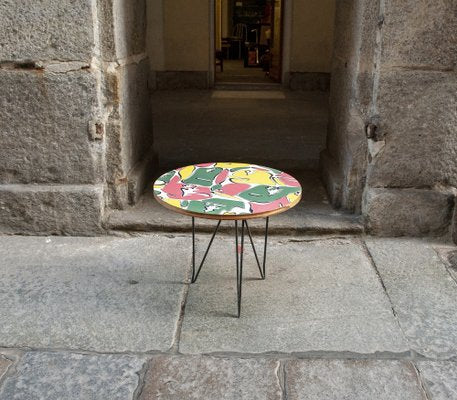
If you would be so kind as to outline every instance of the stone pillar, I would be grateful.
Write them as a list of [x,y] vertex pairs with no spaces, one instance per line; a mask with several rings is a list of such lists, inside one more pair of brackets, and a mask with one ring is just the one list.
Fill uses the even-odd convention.
[[154,156],[152,152],[152,118],[148,86],[149,62],[146,46],[146,33],[147,23],[146,0],[99,0],[99,7],[105,11],[100,17],[101,27],[101,36],[105,38],[103,50],[103,68],[105,79],[107,118],[106,122],[108,203],[109,208],[124,208],[129,204],[135,203],[154,172]]
[[327,149],[321,154],[321,161],[324,181],[331,200],[334,205],[356,213],[361,211],[362,195],[365,177],[366,165],[367,141],[365,135],[365,126],[372,116],[372,95],[374,76],[377,26],[378,28],[379,0],[339,0],[337,4],[336,12],[330,100],[330,114],[327,141]]
[[102,218],[104,206],[104,149],[103,138],[92,133],[98,116],[101,112],[99,97],[100,78],[94,60],[97,48],[93,4],[88,0],[81,1],[61,0],[55,1],[3,0],[0,5],[0,231],[10,233],[76,234],[96,233],[102,231]]
[[373,233],[387,235],[442,235],[449,232],[455,200],[455,189],[457,185],[457,84],[456,73],[457,49],[457,3],[453,0],[428,1],[424,0],[383,0],[381,5],[380,48],[378,60],[379,68],[373,94],[374,112],[377,117],[376,133],[368,141],[368,159],[366,183],[363,202],[363,209],[368,230]]
[[[149,102],[147,92],[147,59],[144,49],[145,36],[144,1],[110,0],[46,0],[39,2],[28,0],[5,0],[0,4],[0,231],[8,233],[45,234],[93,234],[102,232],[105,205],[110,202],[123,205],[134,199],[139,189],[135,184],[141,181],[140,165],[150,147]],[[117,189],[122,186],[127,188],[120,196]]]
[[442,0],[435,2],[411,0],[348,1],[343,0],[338,3],[336,23],[336,36],[331,88],[331,114],[328,136],[328,147],[322,156],[324,176],[333,204],[364,215],[367,229],[371,233],[385,235],[441,235],[449,232],[455,200],[455,188],[457,184],[457,118],[456,49],[457,3],[453,0]]

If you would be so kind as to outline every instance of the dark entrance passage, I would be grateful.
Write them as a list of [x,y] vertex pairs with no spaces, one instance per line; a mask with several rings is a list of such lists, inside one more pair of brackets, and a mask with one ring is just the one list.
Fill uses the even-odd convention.
[[320,152],[324,149],[328,116],[327,92],[256,91],[215,90],[214,91],[165,91],[155,92],[152,96],[152,108],[154,124],[154,145],[161,169],[170,169],[191,163],[218,161],[236,161],[270,165],[276,168],[286,170],[318,170]]

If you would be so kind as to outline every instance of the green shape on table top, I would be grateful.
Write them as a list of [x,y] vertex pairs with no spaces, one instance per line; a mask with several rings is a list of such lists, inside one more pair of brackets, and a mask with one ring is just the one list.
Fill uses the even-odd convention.
[[289,194],[297,192],[299,189],[295,187],[285,186],[278,186],[258,185],[241,192],[238,196],[251,202],[260,203],[269,203],[277,200]]
[[191,184],[205,186],[209,187],[213,185],[214,180],[219,173],[222,172],[222,168],[204,168],[200,167],[193,172],[191,176],[181,182],[187,184]]
[[188,211],[192,212],[208,214],[221,214],[228,213],[232,212],[234,208],[245,208],[246,204],[241,201],[237,201],[226,199],[207,199],[209,200],[192,201],[194,200],[181,202],[181,206]]
[[169,183],[172,178],[175,174],[175,171],[171,171],[166,173],[159,178],[159,180],[164,182],[165,183]]

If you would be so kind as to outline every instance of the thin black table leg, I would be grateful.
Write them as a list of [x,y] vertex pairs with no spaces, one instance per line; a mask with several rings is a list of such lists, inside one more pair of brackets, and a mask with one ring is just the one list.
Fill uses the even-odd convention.
[[[267,216],[266,221],[264,247],[263,262],[261,266],[254,244],[249,226],[247,220],[242,220],[241,229],[241,239],[239,244],[238,220],[235,220],[236,269],[237,285],[237,301],[238,311],[237,316],[239,319],[241,312],[242,288],[243,260],[245,232],[245,226],[255,255],[256,260],[262,279],[265,279],[266,275],[266,259],[268,239],[268,231],[269,219]],[[222,221],[219,220],[208,245],[198,269],[196,270],[195,258],[196,260],[195,251],[195,218],[192,216],[192,278],[191,283],[195,283],[198,277],[209,251],[220,225]]]
[[191,283],[195,282],[194,281],[195,273],[195,219],[196,218],[192,217],[192,276]]
[[244,246],[244,230],[245,222],[246,221],[242,220],[241,235],[241,243],[242,244],[238,245],[238,224],[235,220],[235,231],[236,253],[237,279],[237,290],[238,312],[237,316],[239,319],[241,312],[242,287],[243,260]]
[[263,264],[263,277],[261,278],[265,279],[266,277],[266,263],[267,247],[268,233],[269,221],[269,217],[266,217],[265,237],[264,241],[264,245]]
[[269,219],[267,216],[266,221],[265,235],[264,246],[264,251],[262,265],[260,263],[258,255],[255,247],[250,229],[247,220],[245,222],[247,232],[249,236],[250,241],[255,257],[256,261],[260,274],[262,280],[266,279],[265,278],[266,266],[267,240],[268,240],[268,229]]
[[221,220],[219,220],[217,225],[213,233],[207,248],[205,252],[202,260],[196,272],[195,267],[195,224],[194,217],[192,217],[192,253],[193,251],[192,258],[192,278],[191,283],[195,283],[197,279],[205,261],[212,244],[221,223]]

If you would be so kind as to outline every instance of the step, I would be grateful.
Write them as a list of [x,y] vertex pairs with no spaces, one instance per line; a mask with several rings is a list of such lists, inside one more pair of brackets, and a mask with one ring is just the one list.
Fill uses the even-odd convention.
[[216,90],[233,90],[240,91],[247,90],[245,91],[266,90],[281,90],[282,86],[278,83],[254,83],[226,82],[222,82],[216,84],[214,88]]
[[[363,227],[360,216],[335,210],[331,206],[316,173],[312,172],[294,174],[303,186],[303,200],[294,208],[288,211],[270,218],[270,233],[282,235],[313,234],[359,234],[363,232]],[[166,232],[190,232],[192,228],[191,218],[171,211],[158,204],[154,199],[152,189],[148,189],[137,205],[126,210],[110,212],[107,222],[107,228],[114,231],[145,232],[159,231]],[[199,232],[212,232],[217,222],[213,220],[201,219],[196,219],[196,227]],[[264,231],[265,221],[261,219],[256,219],[249,222],[250,230],[255,233],[260,233]],[[223,221],[220,228],[221,232],[228,232],[233,229],[234,221]]]

